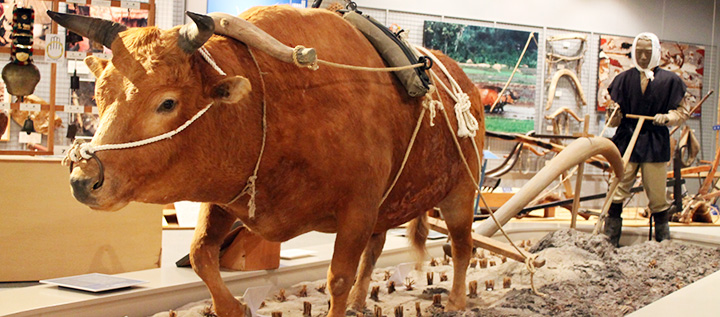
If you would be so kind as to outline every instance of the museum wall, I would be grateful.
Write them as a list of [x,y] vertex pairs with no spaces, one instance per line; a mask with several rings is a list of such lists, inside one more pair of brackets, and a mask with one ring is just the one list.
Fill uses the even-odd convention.
[[[538,74],[536,82],[534,125],[535,131],[548,132],[549,122],[543,119],[549,76],[543,56],[547,53],[546,41],[549,37],[572,33],[587,36],[587,46],[578,75],[589,105],[582,108],[580,115],[591,115],[590,133],[599,133],[604,123],[604,113],[596,111],[599,39],[601,35],[614,35],[631,37],[642,31],[654,32],[664,41],[676,41],[705,47],[704,73],[702,94],[718,87],[717,45],[720,41],[720,21],[715,22],[718,0],[675,1],[659,0],[628,1],[624,0],[586,1],[557,0],[539,1],[508,0],[504,1],[464,1],[450,0],[441,2],[424,0],[410,1],[384,0],[364,0],[356,2],[361,10],[388,26],[395,24],[408,31],[410,43],[423,45],[423,28],[426,21],[435,21],[516,30],[537,33]],[[186,22],[183,11],[206,12],[207,0],[157,0],[156,26],[166,28]],[[716,120],[718,92],[705,103],[701,118],[694,118],[688,121],[689,126],[695,130],[703,145],[700,159],[711,160],[714,154],[715,133],[711,129]],[[57,90],[57,104],[65,104],[69,98],[69,74],[77,67],[81,72],[81,80],[93,80],[92,75],[86,73],[81,61],[70,61],[58,67]],[[548,159],[529,156],[523,159],[523,165],[503,180],[504,185],[512,187],[520,185],[545,164]],[[552,109],[568,106],[577,107],[578,99],[574,97],[573,88],[568,81],[560,81]],[[586,173],[589,180],[596,180],[583,188],[583,193],[594,193],[604,190],[606,176],[599,169],[587,168]],[[507,153],[513,144],[489,140],[487,148],[499,155]],[[19,127],[13,124],[10,142],[0,142],[0,149],[19,149],[16,140]],[[45,75],[38,86],[36,94],[45,99],[49,98],[49,79]],[[67,125],[62,125],[55,134],[55,144],[66,144],[65,131]],[[43,74],[48,73],[49,65],[39,58],[35,61]],[[578,123],[570,132],[578,132],[582,128]],[[323,7],[333,2],[324,0]],[[499,162],[491,160],[490,167]],[[64,120],[67,114],[59,113]]]
[[[68,105],[70,101],[70,76],[76,69],[81,82],[94,82],[94,76],[90,74],[82,59],[68,59],[58,64],[56,82],[56,105]],[[155,25],[163,29],[167,29],[184,22],[184,1],[172,0],[155,0],[156,9],[155,20]],[[45,57],[41,55],[34,55],[34,63],[41,73],[41,78],[33,94],[48,102],[50,97],[50,68],[50,63],[45,61]],[[70,142],[66,135],[70,113],[56,112],[57,117],[62,120],[62,124],[56,128],[54,142],[58,151],[69,146]],[[19,124],[9,124],[10,129],[7,140],[0,140],[0,150],[24,150],[26,145],[18,143],[18,133],[21,128]],[[10,60],[9,54],[0,54],[0,69]],[[43,14],[47,8],[40,7],[35,9],[37,15]],[[67,7],[66,3],[61,3],[59,11],[63,12]],[[47,135],[42,135],[43,145],[47,145]],[[59,33],[65,32],[64,28],[59,27]],[[147,4],[147,0],[140,0]],[[4,99],[10,96],[3,96]]]

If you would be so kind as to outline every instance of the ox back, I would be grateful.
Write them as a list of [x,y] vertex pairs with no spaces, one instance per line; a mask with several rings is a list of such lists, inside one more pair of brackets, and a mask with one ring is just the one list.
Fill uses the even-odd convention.
[[[292,214],[292,221],[299,219],[313,220],[313,224],[294,228],[279,235],[266,233],[281,240],[308,230],[334,231],[333,211],[347,209],[348,204],[365,205],[370,213],[376,208],[398,171],[422,108],[423,97],[410,98],[393,73],[352,70],[323,66],[313,71],[282,62],[258,51],[253,51],[263,75],[268,119],[267,149],[258,177],[257,211],[255,219],[243,219],[249,227],[281,226],[285,220],[275,217],[265,218],[263,214]],[[375,230],[379,232],[403,223],[434,207],[460,182],[470,181],[442,114],[438,112],[432,127],[426,114],[405,168],[396,185],[380,209]],[[257,7],[240,15],[288,46],[302,45],[315,48],[319,58],[343,64],[384,68],[384,62],[368,40],[356,29],[337,14],[322,9],[300,10],[285,6]],[[473,103],[472,112],[479,122],[481,130],[475,138],[481,150],[484,138],[484,122],[478,90],[453,60],[439,52],[435,52]],[[464,138],[460,143],[471,167],[477,176],[477,161],[470,141]],[[259,100],[262,85],[255,69],[244,70],[253,87],[253,98]],[[453,102],[441,87],[442,100],[455,132],[457,128]],[[239,56],[245,56],[247,49],[240,44],[228,43]],[[211,48],[223,41],[215,35],[206,45]],[[436,65],[433,69],[448,84],[445,77]]]

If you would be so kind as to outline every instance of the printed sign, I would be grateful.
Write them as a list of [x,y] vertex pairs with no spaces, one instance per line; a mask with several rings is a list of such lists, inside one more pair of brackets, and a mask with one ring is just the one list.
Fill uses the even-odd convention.
[[46,45],[45,49],[46,55],[46,60],[52,63],[56,63],[64,58],[65,52],[65,37],[57,34],[46,34]]

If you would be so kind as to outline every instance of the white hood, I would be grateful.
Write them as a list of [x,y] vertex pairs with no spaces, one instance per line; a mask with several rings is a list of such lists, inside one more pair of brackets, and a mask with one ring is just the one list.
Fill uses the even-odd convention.
[[[647,32],[643,32],[636,36],[633,42],[631,50],[631,59],[635,68],[644,73],[651,82],[654,78],[654,74],[652,70],[659,65],[661,52],[660,43],[658,38],[655,34]],[[637,60],[635,54],[635,49],[639,38],[647,38],[651,40],[652,46],[652,54],[647,68],[642,68],[638,65]]]

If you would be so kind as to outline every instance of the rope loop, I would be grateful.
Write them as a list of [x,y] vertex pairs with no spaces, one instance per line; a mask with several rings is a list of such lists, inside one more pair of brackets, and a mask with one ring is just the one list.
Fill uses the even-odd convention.
[[525,264],[527,269],[530,273],[531,287],[534,293],[538,296],[544,297],[547,295],[546,294],[539,292],[536,288],[534,282],[534,274],[536,273],[537,269],[534,264],[535,259],[537,258],[537,254],[529,254],[531,255],[526,255],[525,260]]
[[92,158],[92,155],[95,151],[94,147],[89,143],[83,143],[75,140],[70,149],[66,152],[66,156],[63,158],[62,163],[63,166],[68,166],[72,163],[77,162],[84,159],[86,160]]
[[457,98],[457,101],[455,105],[455,111],[458,123],[458,131],[457,133],[459,137],[474,137],[479,127],[478,121],[477,121],[470,111],[471,105],[468,94],[461,92],[456,94]]
[[434,63],[434,62],[430,57],[426,56],[420,56],[418,59],[418,63],[422,63],[423,65],[421,68],[421,69],[426,71],[431,69],[433,67]]
[[293,62],[297,67],[304,68],[308,68],[312,70],[317,70],[319,67],[317,62],[310,63],[308,64],[304,64],[300,62],[298,57],[301,51],[307,48],[301,45],[297,45],[299,46],[294,47],[292,53],[292,58]]

